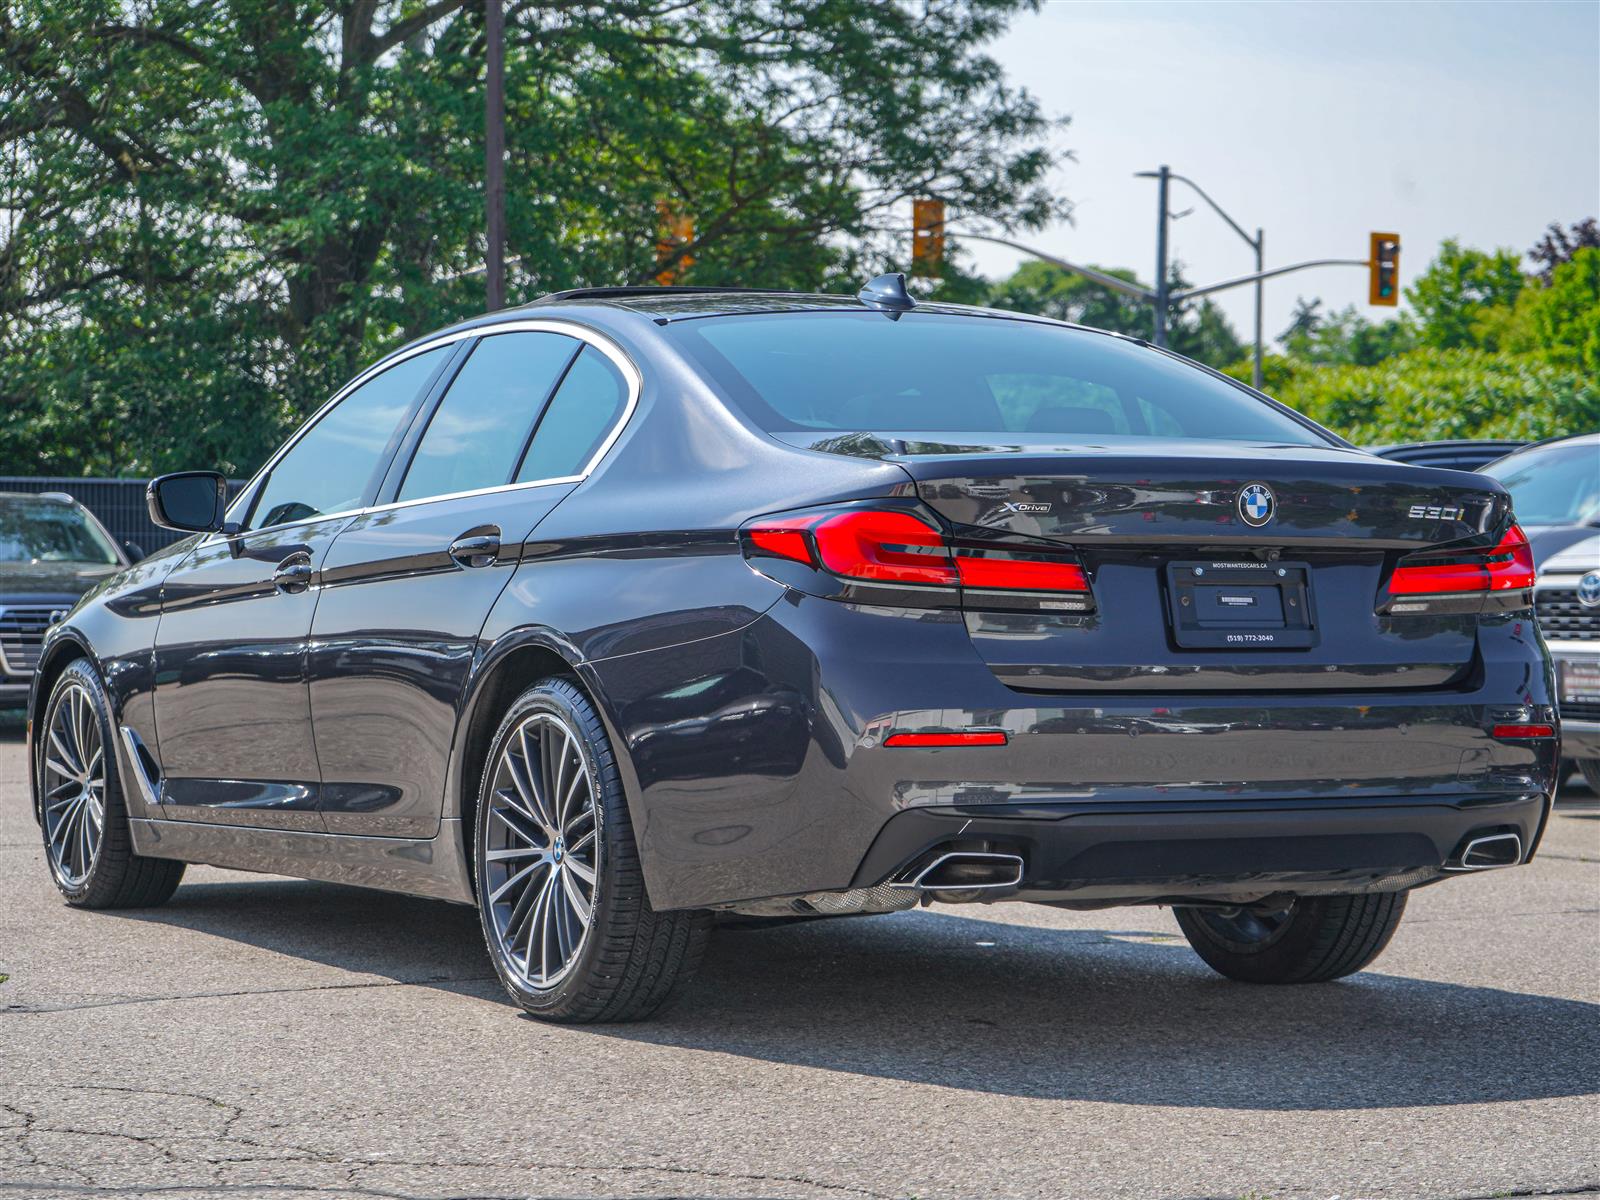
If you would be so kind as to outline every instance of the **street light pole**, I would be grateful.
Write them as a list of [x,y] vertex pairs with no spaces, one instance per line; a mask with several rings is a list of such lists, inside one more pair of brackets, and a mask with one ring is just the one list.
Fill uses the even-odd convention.
[[[1252,379],[1254,388],[1259,391],[1263,389],[1263,280],[1258,278],[1255,283],[1254,344]],[[1264,231],[1257,227],[1254,244],[1256,270],[1258,277],[1264,269]]]
[[[1166,165],[1155,172],[1138,172],[1135,177],[1159,179],[1158,261],[1164,272],[1167,252],[1166,232],[1169,180],[1176,180],[1187,185],[1255,251],[1256,277],[1264,274],[1264,232],[1259,227],[1253,238],[1212,198],[1194,181],[1171,171]],[[1255,339],[1253,363],[1254,386],[1259,390],[1262,385],[1263,334],[1262,327],[1263,298],[1261,280],[1257,277],[1255,292]],[[1157,345],[1164,345],[1166,310],[1162,305],[1157,312]],[[1157,286],[1165,296],[1164,275]],[[1182,296],[1194,295],[1193,291],[1185,291]]]
[[1168,293],[1169,288],[1168,267],[1169,182],[1170,172],[1166,165],[1162,165],[1158,172],[1158,215],[1153,342],[1158,347],[1167,347]]
[[505,138],[503,0],[485,0],[486,67],[485,162],[486,238],[486,305],[490,312],[505,306],[505,191],[504,174]]

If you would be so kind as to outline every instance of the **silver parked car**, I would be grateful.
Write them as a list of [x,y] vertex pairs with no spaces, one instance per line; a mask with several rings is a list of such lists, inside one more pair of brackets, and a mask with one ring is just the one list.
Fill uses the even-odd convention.
[[1549,558],[1543,565],[1536,583],[1535,601],[1537,615],[1556,667],[1559,708],[1562,720],[1564,757],[1575,761],[1591,788],[1600,793],[1600,535],[1592,535]]

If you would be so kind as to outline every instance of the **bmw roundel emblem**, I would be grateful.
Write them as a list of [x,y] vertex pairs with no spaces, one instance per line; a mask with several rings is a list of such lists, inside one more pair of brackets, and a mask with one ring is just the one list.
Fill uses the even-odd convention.
[[1251,483],[1242,488],[1238,493],[1237,506],[1240,517],[1248,526],[1259,527],[1266,525],[1273,517],[1276,505],[1274,494],[1267,485],[1260,483]]
[[1583,576],[1580,580],[1577,587],[1577,598],[1580,604],[1587,608],[1600,607],[1600,571],[1591,571]]

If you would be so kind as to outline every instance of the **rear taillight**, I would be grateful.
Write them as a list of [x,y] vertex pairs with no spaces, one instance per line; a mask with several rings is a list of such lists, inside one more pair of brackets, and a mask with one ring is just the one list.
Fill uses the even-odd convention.
[[[1509,591],[1525,591],[1533,586],[1535,574],[1531,550],[1521,528],[1513,523],[1496,546],[1489,550],[1446,554],[1430,553],[1409,556],[1401,560],[1391,574],[1388,590],[1392,597],[1445,598],[1479,595]],[[1403,603],[1391,606],[1394,611],[1409,611],[1409,606]]]
[[790,560],[846,580],[872,585],[905,585],[1017,596],[1077,596],[1087,608],[1090,588],[1083,567],[1070,550],[1049,546],[968,541],[950,538],[939,524],[907,508],[845,508],[759,519],[743,529],[746,554],[753,558],[772,557]]

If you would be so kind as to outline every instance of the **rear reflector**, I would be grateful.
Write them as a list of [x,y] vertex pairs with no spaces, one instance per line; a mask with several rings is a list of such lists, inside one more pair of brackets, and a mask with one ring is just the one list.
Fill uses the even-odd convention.
[[1388,590],[1393,595],[1450,595],[1528,589],[1533,586],[1535,574],[1531,550],[1520,527],[1513,524],[1493,550],[1454,554],[1441,561],[1430,562],[1425,554],[1402,560],[1392,573]]
[[1498,724],[1492,727],[1492,736],[1497,739],[1548,739],[1557,736],[1554,725],[1542,723],[1531,723],[1529,724]]
[[912,747],[925,748],[1003,745],[1008,743],[1008,734],[1003,731],[969,731],[965,732],[900,733],[890,735],[884,742],[885,747]]

